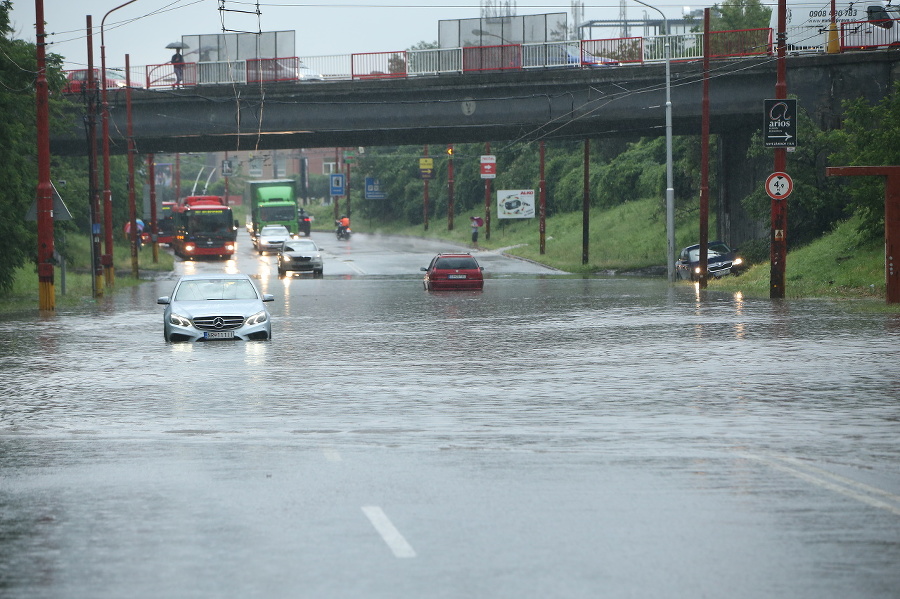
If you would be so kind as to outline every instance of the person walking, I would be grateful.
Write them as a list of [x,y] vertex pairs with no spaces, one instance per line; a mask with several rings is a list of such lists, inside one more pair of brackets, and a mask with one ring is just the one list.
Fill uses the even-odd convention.
[[170,61],[173,66],[176,79],[174,87],[181,87],[183,81],[184,59],[178,48],[175,52]]
[[471,234],[471,239],[473,244],[477,246],[479,229],[481,225],[481,219],[474,216],[470,216]]

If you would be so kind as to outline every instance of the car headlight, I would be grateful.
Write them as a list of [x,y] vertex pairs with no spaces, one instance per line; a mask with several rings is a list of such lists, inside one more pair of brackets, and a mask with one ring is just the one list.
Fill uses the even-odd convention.
[[251,316],[247,319],[246,324],[249,325],[255,325],[263,323],[267,321],[267,315],[265,309]]
[[187,318],[177,314],[171,313],[169,319],[170,324],[177,326],[184,327],[191,327],[191,321]]
[[738,265],[742,264],[743,262],[742,258],[738,257],[734,259],[732,264],[735,266]]
[[235,249],[235,245],[232,243],[226,243],[225,245],[225,249],[231,251],[232,251]]
[[187,252],[193,252],[195,249],[195,245],[193,244],[187,243],[189,244],[185,244],[184,249]]
[[696,267],[694,271],[695,271],[696,274],[700,274],[701,273],[701,269],[698,265],[698,267]]

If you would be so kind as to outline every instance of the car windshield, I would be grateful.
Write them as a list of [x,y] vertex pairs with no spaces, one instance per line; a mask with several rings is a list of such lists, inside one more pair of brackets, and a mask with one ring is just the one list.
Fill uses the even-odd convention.
[[478,266],[474,258],[468,257],[442,257],[437,259],[434,268],[444,270],[478,269]]
[[284,251],[289,252],[312,252],[317,251],[317,247],[315,243],[311,241],[300,241],[302,242],[286,243],[284,246]]
[[183,281],[179,286],[174,299],[178,301],[234,300],[258,299],[255,287],[249,280],[241,279],[197,279]]
[[264,235],[276,236],[281,235],[288,235],[289,233],[288,229],[283,226],[266,226],[261,230],[261,234]]
[[[730,249],[724,244],[710,244],[708,247],[708,258],[717,257],[729,253]],[[696,262],[700,260],[700,251],[698,247],[689,251],[689,261]]]

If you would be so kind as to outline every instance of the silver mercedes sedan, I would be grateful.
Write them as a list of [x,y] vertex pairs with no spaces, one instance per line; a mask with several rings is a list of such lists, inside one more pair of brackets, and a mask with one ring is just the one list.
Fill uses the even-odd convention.
[[157,303],[166,306],[164,312],[164,337],[167,342],[186,341],[233,340],[267,340],[272,338],[270,314],[263,303],[275,300],[273,295],[260,293],[247,274],[216,274],[212,275],[184,275],[178,280],[171,296],[158,297]]

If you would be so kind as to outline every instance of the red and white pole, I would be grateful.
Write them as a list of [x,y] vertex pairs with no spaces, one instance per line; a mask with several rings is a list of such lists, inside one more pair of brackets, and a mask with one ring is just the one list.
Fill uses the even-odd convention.
[[35,0],[36,24],[36,55],[37,59],[36,106],[38,179],[36,203],[37,208],[38,250],[39,310],[51,311],[55,310],[54,267],[53,263],[54,255],[53,193],[50,177],[49,105],[49,93],[46,75],[46,36],[44,24],[44,15],[43,0]]

